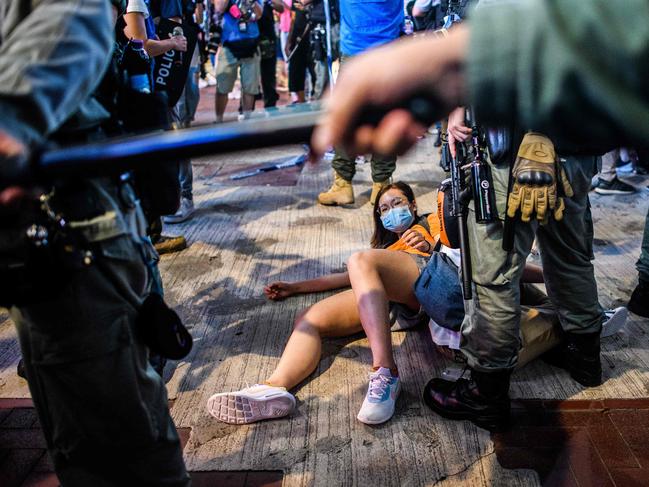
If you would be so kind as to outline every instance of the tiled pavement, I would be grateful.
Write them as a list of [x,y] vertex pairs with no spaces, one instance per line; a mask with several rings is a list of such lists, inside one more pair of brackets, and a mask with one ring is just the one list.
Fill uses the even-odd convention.
[[[513,427],[509,432],[492,435],[498,460],[502,467],[513,469],[524,468],[536,470],[544,486],[580,486],[584,487],[611,486],[624,487],[649,486],[649,399],[636,400],[566,401],[515,401],[513,405]],[[0,487],[47,487],[59,485],[48,458],[34,409],[30,400],[0,399]],[[253,472],[192,472],[193,486],[198,487],[251,487],[256,486],[281,487],[282,473],[274,471]],[[188,441],[190,431],[186,428],[179,431],[183,445]]]
[[[41,432],[35,410],[30,399],[0,399],[0,487],[58,487],[59,483],[45,449],[46,445]],[[191,472],[193,487],[281,487],[282,479],[282,471],[242,471],[240,472]],[[188,442],[190,432],[189,428],[181,428],[179,432],[183,446]]]
[[567,401],[516,401],[513,405],[513,426],[510,432],[492,435],[498,460],[504,468],[529,468],[537,471],[543,484],[549,486],[649,486],[649,399],[637,400]]
[[[649,399],[635,400],[569,401],[516,401],[513,406],[513,426],[510,432],[492,435],[498,460],[501,466],[512,469],[526,468],[536,470],[544,486],[613,486],[622,487],[649,486]],[[59,485],[48,458],[31,399],[0,399],[0,487],[29,486],[47,487]],[[198,487],[282,486],[282,473],[278,471],[192,472],[193,486]],[[213,92],[212,88],[204,91],[197,122],[203,124],[212,120]],[[190,432],[189,428],[179,429],[183,445],[187,442]],[[236,100],[232,100],[227,111],[236,112]]]

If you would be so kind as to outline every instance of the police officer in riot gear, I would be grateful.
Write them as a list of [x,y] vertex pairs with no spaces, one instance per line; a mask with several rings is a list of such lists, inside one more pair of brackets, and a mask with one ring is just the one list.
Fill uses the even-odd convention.
[[168,410],[165,387],[160,376],[147,364],[148,351],[135,327],[140,307],[150,292],[152,280],[148,264],[156,257],[144,235],[144,217],[131,187],[119,178],[74,179],[41,183],[41,201],[33,199],[35,190],[5,186],[15,167],[26,164],[29,153],[48,139],[66,143],[79,143],[102,136],[99,123],[109,115],[91,96],[107,65],[114,40],[109,1],[102,0],[44,2],[9,0],[0,7],[0,46],[0,111],[0,221],[4,233],[16,236],[12,243],[3,238],[0,256],[3,289],[2,298],[16,324],[30,390],[57,475],[63,486],[114,485],[189,485],[179,440]]
[[[420,38],[375,51],[355,60],[339,77],[337,95],[330,100],[330,110],[312,139],[315,152],[324,151],[329,145],[341,143],[354,153],[365,153],[372,150],[388,154],[403,153],[413,145],[426,128],[402,107],[408,98],[418,94],[431,101],[431,121],[442,117],[454,108],[470,103],[481,121],[497,124],[514,120],[550,137],[557,147],[582,146],[596,154],[624,144],[642,144],[649,136],[644,114],[649,110],[646,85],[641,81],[649,59],[649,36],[643,26],[649,15],[649,6],[642,0],[544,0],[524,0],[477,9],[468,25],[452,29],[445,38]],[[551,162],[551,149],[544,142],[541,161],[534,161],[527,150],[518,153],[526,171],[517,171],[516,182],[528,187],[522,200],[540,215],[546,210],[554,212],[546,232],[546,269],[552,268],[556,290],[564,297],[569,295],[560,276],[570,276],[581,280],[570,300],[562,302],[561,322],[568,340],[554,363],[568,369],[572,377],[588,387],[602,382],[598,331],[603,317],[596,307],[596,290],[587,242],[589,222],[584,219],[586,202],[583,185],[590,168],[571,163],[564,167],[574,195],[570,197],[557,161]],[[518,307],[515,288],[520,277],[520,265],[531,245],[530,223],[522,222],[513,253],[474,263],[474,282],[479,273],[479,300],[470,304],[468,328],[463,328],[464,339],[470,345],[469,364],[477,372],[471,381],[433,382],[426,392],[426,400],[445,416],[479,422],[484,412],[500,425],[506,421],[509,407],[509,371],[515,362],[516,339],[509,324]],[[501,230],[495,233],[474,229],[472,242],[487,249],[500,244]],[[560,206],[548,206],[543,195],[556,194],[562,185],[565,191],[563,220],[559,218]],[[496,192],[500,193],[499,214],[504,214],[508,180],[495,174]],[[363,124],[363,112],[381,107],[386,113],[377,125]],[[493,331],[499,339],[486,349],[480,339]],[[628,25],[628,35],[619,37],[618,24]],[[630,15],[643,20],[630,27],[627,21]],[[619,82],[620,67],[632,75]],[[529,209],[521,208],[521,214],[530,216]],[[622,98],[628,103],[607,103]],[[579,62],[585,57],[596,62]],[[635,107],[631,117],[628,107]],[[572,247],[577,252],[563,252]],[[549,171],[539,169],[545,164]]]

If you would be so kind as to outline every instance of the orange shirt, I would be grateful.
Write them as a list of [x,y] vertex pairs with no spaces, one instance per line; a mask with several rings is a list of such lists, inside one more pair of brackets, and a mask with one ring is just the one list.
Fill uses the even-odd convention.
[[[425,218],[431,231],[427,230],[422,224],[418,223],[409,228],[416,231],[424,236],[425,240],[431,244],[431,249],[435,247],[440,237],[440,227],[438,219],[435,214],[428,214],[430,215],[421,216],[419,222]],[[408,245],[400,238],[398,241],[388,247],[387,250],[403,251],[409,253],[428,257],[431,253],[422,252],[413,248]]]

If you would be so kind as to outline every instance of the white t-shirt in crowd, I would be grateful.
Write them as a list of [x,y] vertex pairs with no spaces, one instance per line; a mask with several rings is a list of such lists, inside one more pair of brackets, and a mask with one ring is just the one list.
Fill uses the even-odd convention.
[[150,14],[147,6],[144,0],[128,0],[126,11],[128,13],[143,13],[145,18],[148,18]]

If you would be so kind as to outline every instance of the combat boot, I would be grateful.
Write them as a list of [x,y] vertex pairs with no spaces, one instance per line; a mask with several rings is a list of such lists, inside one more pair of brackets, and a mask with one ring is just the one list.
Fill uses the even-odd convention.
[[565,333],[565,339],[563,343],[541,356],[543,360],[551,365],[561,368],[569,372],[571,377],[580,384],[586,387],[595,387],[602,384],[602,372],[600,356],[600,332],[583,334]]
[[480,427],[493,432],[505,430],[509,426],[510,412],[510,400],[508,395],[511,370],[500,370],[496,372],[487,373],[471,370],[472,379],[461,378],[454,382],[438,378],[431,379],[425,387],[423,394],[424,402],[434,411],[444,418],[456,420],[468,420]]
[[649,318],[649,282],[640,279],[638,285],[634,290],[627,306],[628,310],[642,317]]
[[391,180],[387,178],[387,180],[380,182],[373,182],[372,189],[369,201],[371,205],[374,205],[379,192],[380,192],[382,188],[390,184]]
[[334,171],[334,181],[331,187],[328,191],[319,194],[317,200],[320,204],[329,206],[334,205],[342,205],[353,204],[354,202],[353,188],[351,182],[344,179],[338,173]]

